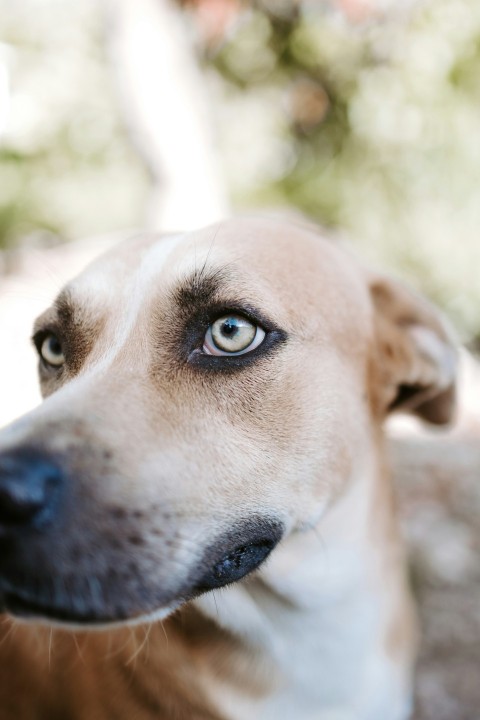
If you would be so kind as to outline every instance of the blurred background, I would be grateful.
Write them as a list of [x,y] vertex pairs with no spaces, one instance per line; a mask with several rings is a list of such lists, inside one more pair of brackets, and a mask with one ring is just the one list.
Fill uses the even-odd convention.
[[[324,224],[345,231],[365,255],[407,277],[446,309],[465,342],[475,342],[480,335],[480,241],[480,3],[476,0],[303,0],[268,0],[251,5],[240,0],[185,0],[175,16],[165,0],[102,2],[95,0],[0,0],[0,248],[50,245],[84,236],[135,226],[181,227],[190,213],[191,223],[215,220],[228,205],[235,209],[283,205],[299,208]],[[166,194],[179,209],[151,212],[153,192],[164,206]],[[203,193],[204,214],[191,210]],[[204,186],[209,178],[212,186],[208,201]],[[178,46],[164,49],[174,35]]]
[[[402,276],[444,308],[462,341],[475,352],[480,346],[480,2],[469,0],[211,0],[0,0],[0,332],[3,338],[0,365],[0,426],[38,401],[33,353],[28,344],[32,318],[46,307],[63,282],[102,249],[138,228],[166,230],[188,229],[220,219],[232,211],[259,208],[297,208],[348,239],[363,257]],[[418,684],[416,720],[480,720],[480,615],[478,611],[480,530],[480,459],[477,433],[474,440],[426,440],[402,449],[397,463],[404,522],[413,553],[413,569],[425,633]],[[473,370],[463,399],[479,408],[480,385]]]

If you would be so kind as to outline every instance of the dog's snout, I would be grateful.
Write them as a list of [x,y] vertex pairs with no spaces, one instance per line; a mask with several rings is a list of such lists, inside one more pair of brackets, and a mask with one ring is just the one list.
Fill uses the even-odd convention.
[[0,535],[5,535],[10,531],[28,528],[39,528],[49,523],[52,517],[56,499],[61,482],[62,474],[57,464],[51,459],[39,453],[26,450],[0,454]]

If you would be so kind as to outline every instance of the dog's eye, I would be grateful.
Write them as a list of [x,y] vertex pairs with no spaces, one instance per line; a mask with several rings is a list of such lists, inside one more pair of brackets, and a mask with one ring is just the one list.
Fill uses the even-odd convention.
[[61,367],[65,361],[62,345],[58,338],[53,333],[49,333],[43,340],[40,346],[39,351],[41,357],[45,364],[52,367],[57,368]]
[[251,322],[243,316],[233,314],[222,316],[210,325],[205,336],[203,350],[206,354],[219,356],[234,355],[239,355],[250,352],[260,345],[265,337],[265,331],[260,327]]

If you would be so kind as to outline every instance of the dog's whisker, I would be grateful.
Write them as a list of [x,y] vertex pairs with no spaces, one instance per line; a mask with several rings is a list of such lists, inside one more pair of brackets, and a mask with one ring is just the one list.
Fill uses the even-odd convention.
[[133,643],[136,647],[134,651],[130,657],[126,662],[126,666],[132,665],[133,662],[136,667],[136,661],[142,650],[144,646],[146,641],[147,635],[145,635],[143,641],[140,643],[138,639],[138,630],[131,628],[131,639]]
[[200,280],[204,277],[206,273],[206,269],[215,243],[223,223],[219,222],[215,230],[214,231],[212,239],[205,258],[203,265],[198,274],[198,280]]
[[129,625],[128,628],[130,635],[129,637],[128,634],[126,640],[120,646],[113,649],[113,652],[111,649],[111,645],[113,641],[113,634],[110,634],[109,639],[108,647],[105,656],[105,660],[109,660],[119,656],[124,652],[131,642],[131,635],[132,629]]
[[217,601],[216,592],[214,591],[212,591],[212,594],[216,610],[217,617],[219,617],[219,613]]
[[10,622],[10,626],[5,634],[2,638],[0,642],[0,648],[6,642],[8,638],[12,636],[12,634],[14,634],[17,629],[16,627],[16,623],[13,622],[7,618],[6,618],[2,620],[2,624],[4,624]]
[[53,635],[54,631],[53,628],[50,628],[49,636],[48,649],[48,665],[50,671],[51,669],[52,654],[53,648]]
[[153,622],[151,620],[148,624],[148,628],[146,634],[146,638],[147,642],[146,647],[145,661],[147,662],[149,660],[150,656],[150,644],[151,634],[153,626]]
[[86,667],[86,662],[82,651],[80,647],[76,633],[73,633],[72,636],[77,651],[77,655],[83,665]]
[[167,646],[167,650],[169,647],[169,640],[165,625],[164,621],[160,619],[159,623],[162,629],[163,633],[164,634]]

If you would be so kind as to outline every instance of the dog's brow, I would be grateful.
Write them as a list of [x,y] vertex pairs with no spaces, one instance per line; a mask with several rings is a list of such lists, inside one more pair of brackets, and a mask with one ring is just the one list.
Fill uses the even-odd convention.
[[87,357],[100,334],[104,323],[104,317],[95,315],[81,304],[75,301],[74,296],[69,288],[64,288],[57,297],[51,308],[41,315],[34,324],[34,339],[36,334],[50,328],[55,334],[59,333],[64,342],[68,342],[69,354],[69,364],[71,371],[78,371]]
[[54,303],[55,309],[60,320],[65,323],[71,323],[75,313],[75,304],[73,300],[71,291],[68,289],[63,289],[57,297]]
[[74,328],[78,324],[77,319],[78,311],[72,297],[71,291],[67,288],[60,292],[52,306],[37,319],[34,325],[34,333],[38,332],[47,325],[54,324],[60,324],[66,332]]
[[206,305],[214,301],[222,290],[226,288],[229,278],[229,273],[225,268],[208,270],[202,268],[183,279],[173,292],[173,298],[177,305],[181,307],[197,307],[200,305]]

